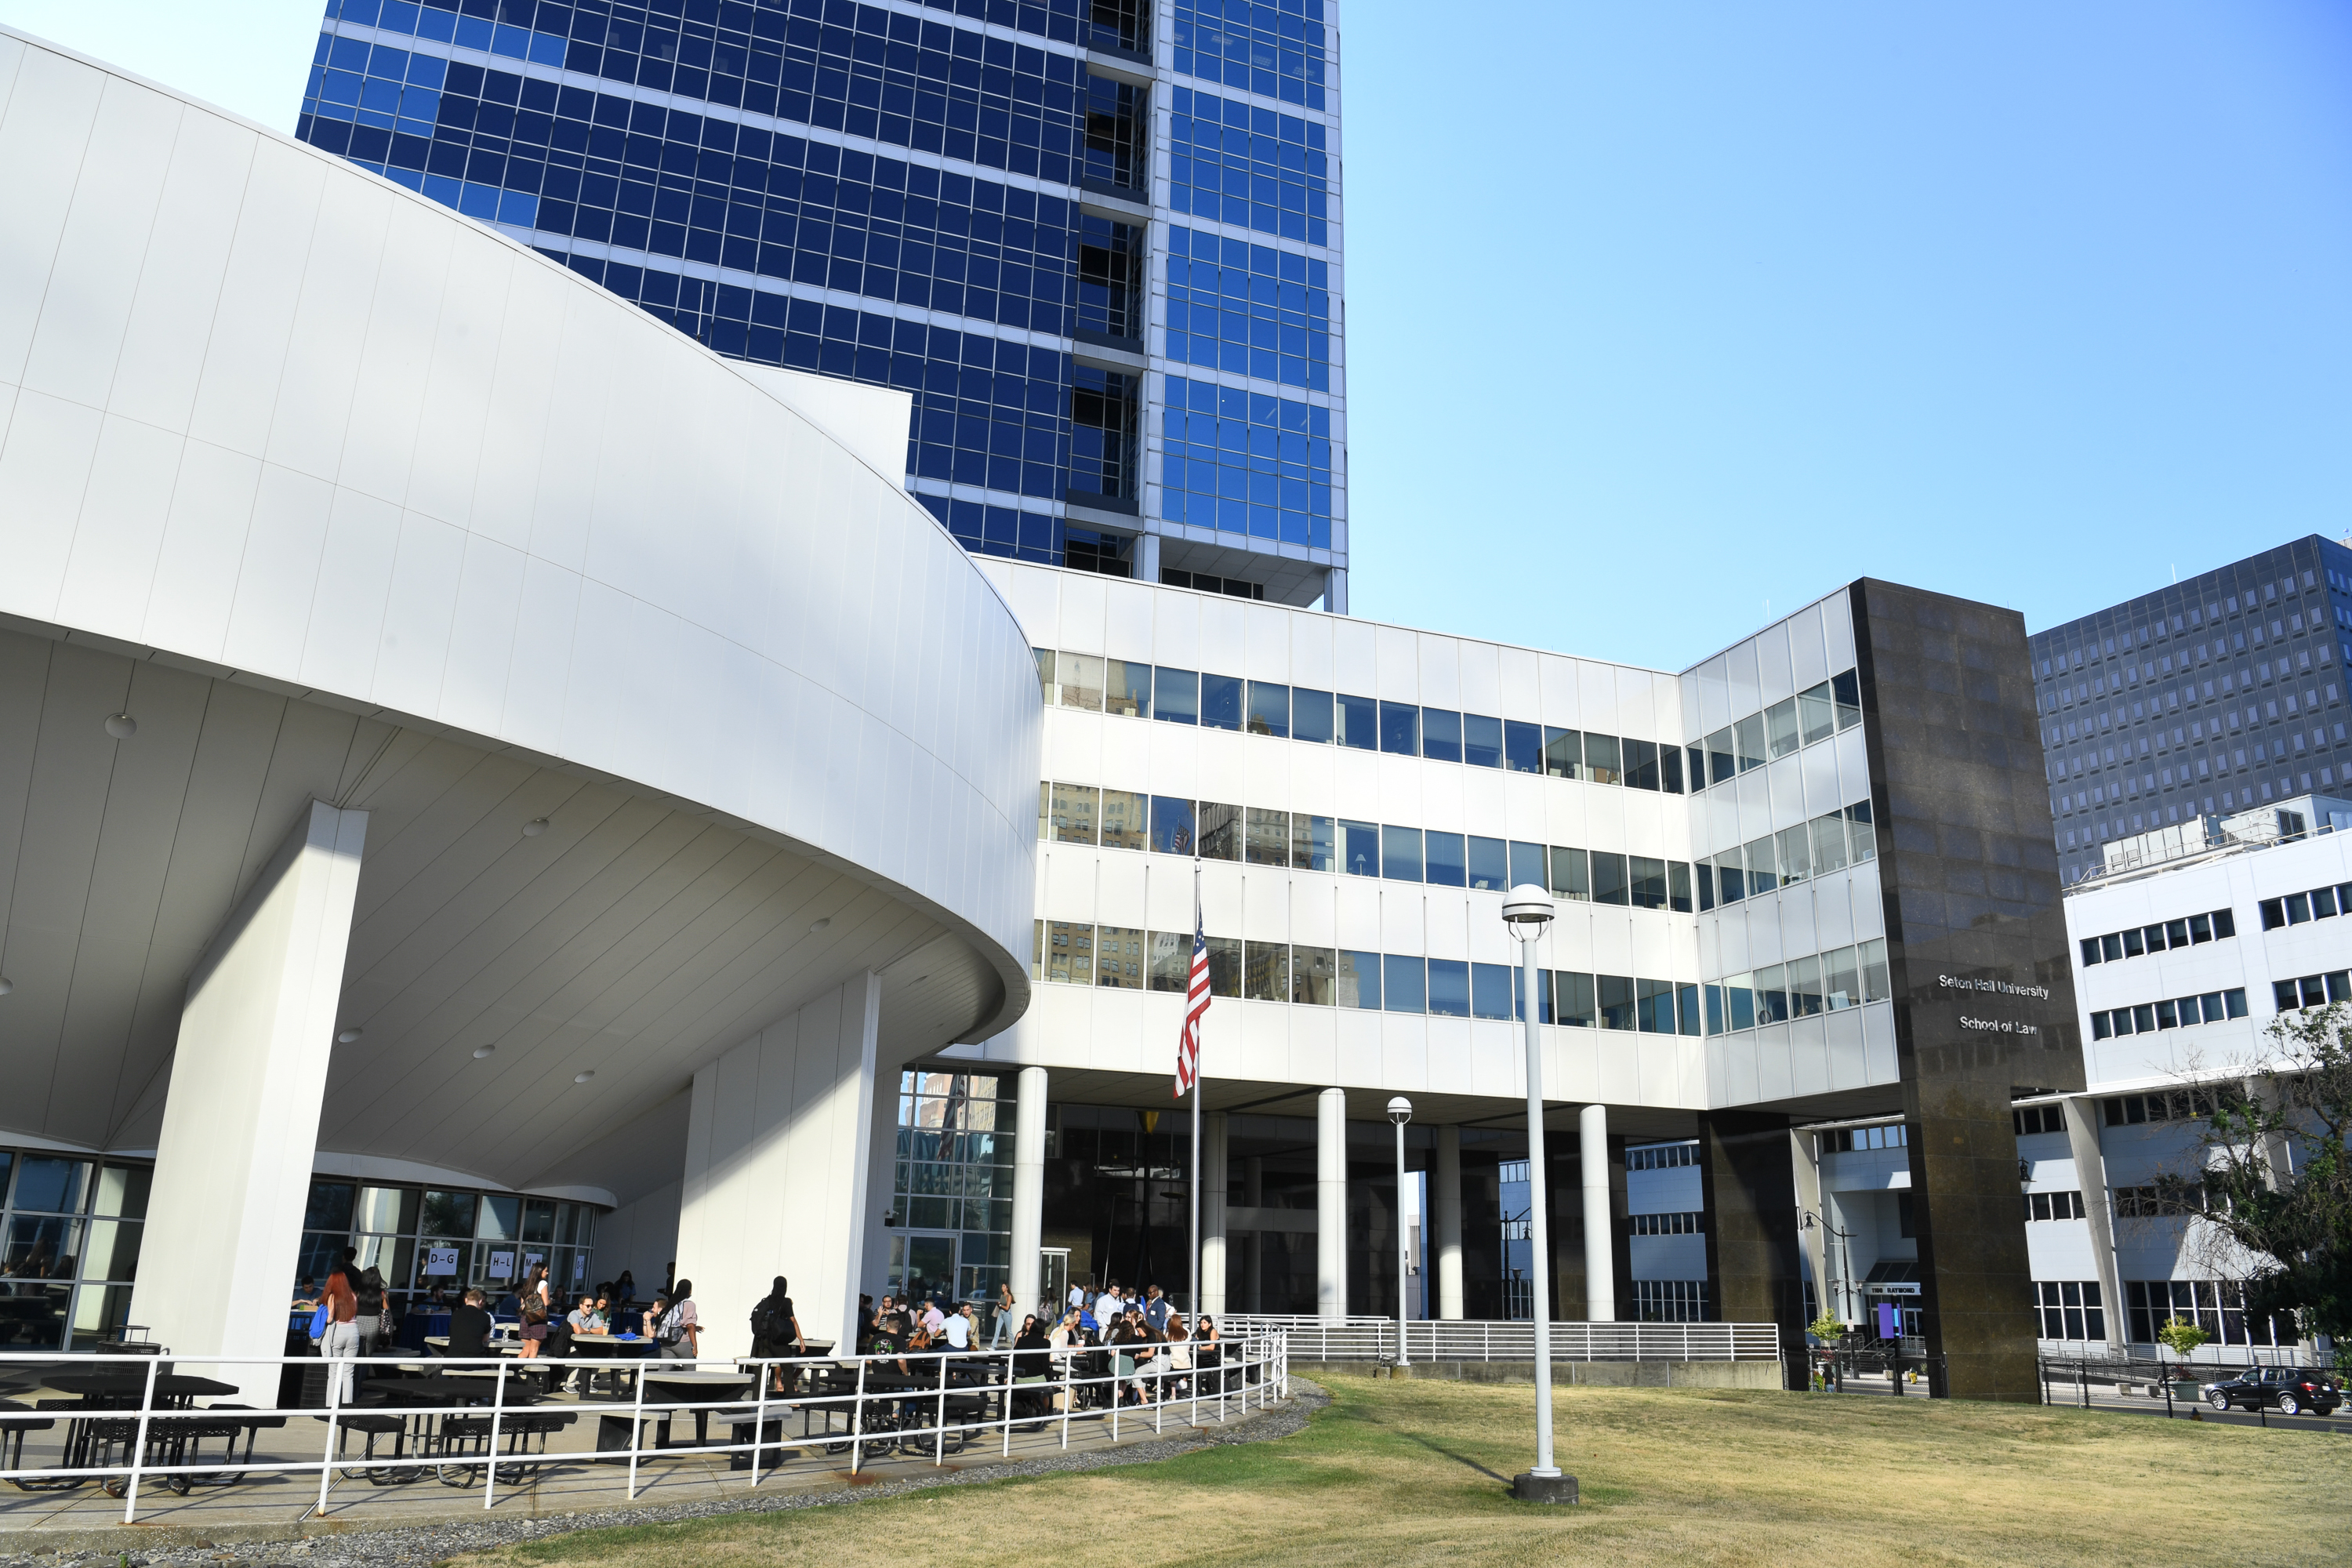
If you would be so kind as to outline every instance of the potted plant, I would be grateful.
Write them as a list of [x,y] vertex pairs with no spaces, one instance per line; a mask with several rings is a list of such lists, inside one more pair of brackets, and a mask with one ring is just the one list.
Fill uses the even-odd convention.
[[[2175,1316],[2158,1331],[2157,1339],[2179,1357],[2184,1373],[2193,1352],[2212,1338],[2209,1332],[2190,1321]],[[2172,1397],[2195,1402],[2199,1396],[2198,1384],[2194,1376],[2176,1376],[2168,1381],[2168,1391]]]

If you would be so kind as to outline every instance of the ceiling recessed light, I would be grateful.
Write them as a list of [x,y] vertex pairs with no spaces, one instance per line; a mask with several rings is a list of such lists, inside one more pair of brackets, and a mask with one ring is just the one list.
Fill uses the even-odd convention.
[[131,738],[137,731],[137,721],[127,713],[118,713],[104,720],[104,728],[107,734],[113,739],[121,740]]
[[832,922],[828,917],[819,919],[813,922],[808,929],[812,934],[821,932],[827,929]]
[[533,837],[542,835],[548,830],[550,824],[547,818],[538,818],[528,822],[522,828],[523,837]]
[[584,1084],[596,1077],[594,1069],[588,1069],[576,1074],[573,1080],[574,1084]]
[[359,1027],[354,1026],[342,1029],[335,1037],[338,1044],[350,1044],[357,1041],[362,1037],[363,1031]]
[[497,1047],[493,1045],[488,1044],[476,1047],[472,1053],[474,1059],[481,1059],[488,1057],[493,1054]]

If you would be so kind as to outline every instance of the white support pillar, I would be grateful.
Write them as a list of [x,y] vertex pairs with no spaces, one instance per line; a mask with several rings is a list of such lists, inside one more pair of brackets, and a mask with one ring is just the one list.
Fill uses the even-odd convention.
[[1346,1246],[1348,1147],[1345,1090],[1328,1087],[1318,1098],[1318,1314],[1327,1321],[1344,1319],[1347,1307],[1347,1249]]
[[1814,1287],[1814,1316],[1843,1313],[1831,1285],[1828,1272],[1829,1214],[1822,1200],[1819,1157],[1819,1133],[1791,1129],[1790,1135],[1793,1181],[1798,1208],[1799,1240],[1801,1260],[1809,1269]]
[[1434,1245],[1438,1318],[1459,1321],[1465,1317],[1461,1210],[1460,1127],[1450,1124],[1440,1126],[1429,1223]]
[[1616,1318],[1607,1139],[1606,1106],[1591,1103],[1580,1110],[1579,1122],[1586,1284],[1586,1319],[1594,1321],[1614,1321]]
[[1147,532],[1137,536],[1134,546],[1133,565],[1136,581],[1156,584],[1160,580],[1161,555],[1161,540],[1157,534]]
[[2070,1153],[2074,1163],[2077,1190],[2083,1194],[2092,1251],[2105,1305],[2105,1337],[2112,1353],[2119,1357],[2126,1352],[2127,1327],[2101,1139],[2100,1103],[2095,1097],[2069,1097],[2064,1103]]
[[1197,1309],[1221,1320],[1226,1312],[1227,1252],[1226,1245],[1228,1127],[1226,1112],[1208,1112],[1203,1115],[1201,1200],[1202,1246],[1200,1290],[1202,1298]]
[[852,1346],[868,1238],[889,1194],[872,1194],[879,1126],[895,1124],[896,1080],[877,1084],[881,979],[866,971],[783,1017],[698,1071],[693,1085],[677,1245],[677,1273],[695,1283],[704,1357],[745,1355],[750,1350],[749,1314],[776,1275],[787,1277],[804,1332]]
[[1024,1067],[1017,1075],[1016,1131],[1014,1143],[1010,1278],[1017,1327],[1020,1314],[1040,1310],[1042,1224],[1047,1116],[1048,1074],[1044,1067]]
[[[131,1313],[186,1371],[205,1353],[278,1356],[285,1350],[285,1302],[294,1278],[349,943],[367,815],[312,801],[204,953],[190,980],[180,1022]],[[275,1404],[276,1368],[225,1367],[205,1373],[240,1385],[246,1403]]]

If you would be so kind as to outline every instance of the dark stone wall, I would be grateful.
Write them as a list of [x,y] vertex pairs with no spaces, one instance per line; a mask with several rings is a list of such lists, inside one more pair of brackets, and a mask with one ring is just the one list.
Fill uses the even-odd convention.
[[1864,578],[1851,586],[1903,1094],[1922,1262],[1923,1328],[1928,1353],[1944,1355],[1953,1396],[2031,1402],[2038,1397],[2031,1282],[2010,1100],[2020,1089],[2082,1089],[2084,1081],[2036,701],[2023,619],[2015,612]]
[[1798,1242],[1797,1198],[1790,1138],[1791,1118],[1784,1113],[1717,1110],[1699,1116],[1699,1163],[1706,1222],[1706,1257],[1714,1317],[1726,1322],[1775,1322],[1780,1330],[1784,1370],[1796,1381],[1807,1376],[1802,1283]]

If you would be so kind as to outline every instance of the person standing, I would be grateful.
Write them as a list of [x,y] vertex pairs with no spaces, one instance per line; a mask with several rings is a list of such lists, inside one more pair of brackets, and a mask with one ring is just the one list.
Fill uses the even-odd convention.
[[659,1354],[664,1359],[693,1362],[698,1359],[698,1320],[690,1280],[679,1279],[676,1284],[669,1309],[660,1319]]
[[[784,1276],[775,1276],[769,1294],[754,1306],[750,1319],[752,1331],[752,1358],[761,1360],[807,1354],[804,1339]],[[772,1390],[780,1394],[789,1392],[789,1379],[798,1369],[771,1366]]]
[[994,1349],[1005,1343],[1012,1335],[1015,1308],[1015,1302],[1008,1282],[1000,1282],[999,1299],[996,1306],[995,1318],[989,1348]]
[[355,1373],[349,1361],[361,1353],[362,1337],[358,1322],[358,1299],[351,1276],[356,1250],[347,1247],[328,1277],[320,1298],[329,1316],[320,1343],[320,1354],[331,1362],[342,1357],[344,1365],[330,1367],[330,1385],[341,1389],[339,1403],[348,1403],[353,1398]]
[[1160,1286],[1155,1284],[1149,1288],[1143,1309],[1145,1321],[1153,1331],[1165,1334],[1167,1331],[1171,1309]]

